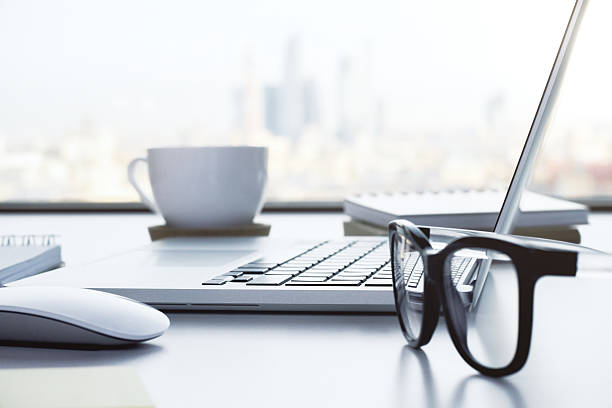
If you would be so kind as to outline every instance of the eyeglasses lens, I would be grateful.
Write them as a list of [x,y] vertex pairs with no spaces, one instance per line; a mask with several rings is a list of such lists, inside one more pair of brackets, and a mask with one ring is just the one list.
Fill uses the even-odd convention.
[[443,289],[449,317],[447,324],[452,326],[460,341],[475,361],[488,368],[502,368],[510,364],[516,353],[518,339],[519,305],[518,275],[515,266],[510,257],[501,252],[488,249],[470,248],[456,251],[446,258],[443,280]]
[[424,299],[423,288],[423,283],[421,277],[423,273],[423,267],[422,258],[408,239],[402,235],[396,234],[393,240],[392,245],[394,246],[392,264],[394,289],[396,298],[396,308],[403,327],[403,331],[404,335],[409,342],[416,341],[419,337],[423,322],[423,303]]

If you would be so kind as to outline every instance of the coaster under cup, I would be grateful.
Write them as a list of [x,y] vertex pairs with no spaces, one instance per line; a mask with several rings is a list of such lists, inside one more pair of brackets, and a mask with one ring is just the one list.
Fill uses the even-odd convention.
[[152,241],[160,240],[164,238],[179,237],[228,237],[251,236],[268,236],[271,228],[269,224],[254,223],[242,226],[216,229],[188,229],[178,228],[166,225],[148,226],[149,233]]

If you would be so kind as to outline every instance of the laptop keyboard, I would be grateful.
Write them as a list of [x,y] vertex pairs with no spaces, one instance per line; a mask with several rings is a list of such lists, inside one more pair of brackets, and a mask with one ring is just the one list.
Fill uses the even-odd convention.
[[[327,241],[317,245],[302,253],[291,258],[260,258],[256,260],[202,283],[202,285],[222,285],[230,283],[242,283],[255,286],[347,286],[392,287],[392,275],[387,242],[357,241],[339,242]],[[423,266],[418,252],[412,252],[406,263],[405,277],[408,287],[416,289],[423,275]],[[451,260],[451,276],[456,286],[462,275],[474,265],[474,258],[456,257]]]
[[[204,285],[221,285],[235,283],[257,286],[358,286],[391,287],[392,285],[388,246],[386,242],[361,241],[357,240],[350,242],[340,242],[326,241],[290,259],[261,258],[202,283]],[[414,268],[419,277],[422,273],[422,265],[419,270],[418,254],[415,253]],[[419,283],[417,279],[415,286]]]
[[[356,240],[351,242],[341,242],[327,241],[317,245],[292,258],[260,258],[256,260],[202,283],[202,285],[223,285],[229,283],[242,283],[255,286],[347,286],[392,287],[392,275],[387,241],[377,242]],[[417,252],[412,252],[406,263],[405,277],[408,287],[416,289],[422,277],[423,267],[420,257]],[[456,257],[451,260],[451,276],[456,286],[462,275],[475,264],[473,258]]]

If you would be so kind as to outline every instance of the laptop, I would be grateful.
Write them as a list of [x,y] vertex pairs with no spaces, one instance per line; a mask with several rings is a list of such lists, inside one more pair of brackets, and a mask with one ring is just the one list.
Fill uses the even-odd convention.
[[[167,239],[80,267],[60,269],[14,282],[10,286],[69,286],[95,289],[126,296],[165,310],[224,310],[342,312],[394,312],[388,241],[383,237],[351,237],[318,240],[263,237],[222,238],[175,238]],[[498,233],[506,234],[511,231],[520,200],[547,123],[549,119],[585,6],[586,0],[577,0],[575,4],[508,189],[494,229]],[[473,273],[483,263],[467,257],[454,270],[454,283],[461,286],[462,292],[470,293],[469,302],[476,302],[487,273]],[[415,252],[412,271],[408,278],[412,291],[422,291],[422,266]],[[472,281],[474,275],[479,277]]]

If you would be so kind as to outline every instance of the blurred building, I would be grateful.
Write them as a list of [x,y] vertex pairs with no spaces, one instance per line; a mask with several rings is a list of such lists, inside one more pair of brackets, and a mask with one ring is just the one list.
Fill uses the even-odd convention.
[[303,120],[303,124],[307,126],[311,126],[315,125],[319,123],[319,111],[317,87],[313,79],[303,81],[302,98],[303,110],[302,114]]
[[298,37],[293,37],[288,42],[285,55],[284,68],[284,75],[281,88],[280,123],[280,134],[294,140],[298,140],[301,136],[303,125],[303,89],[300,76],[300,42]]
[[340,59],[337,74],[337,124],[336,135],[339,140],[346,143],[354,143],[358,141],[372,140],[379,130],[383,129],[383,105],[379,103],[372,88],[370,73],[368,69],[367,58],[357,59],[345,56]]
[[267,130],[274,135],[278,135],[280,132],[280,91],[278,86],[267,85],[264,89],[264,114],[265,118],[264,123]]

